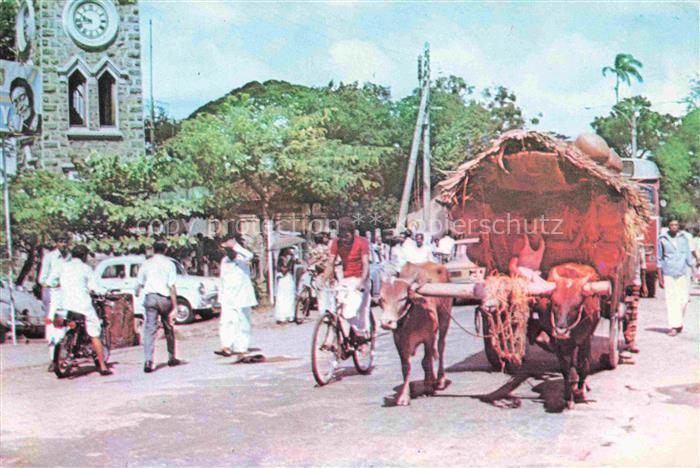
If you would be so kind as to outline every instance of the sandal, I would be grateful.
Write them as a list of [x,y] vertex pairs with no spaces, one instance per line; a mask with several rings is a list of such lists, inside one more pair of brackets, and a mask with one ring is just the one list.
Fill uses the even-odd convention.
[[233,356],[233,353],[231,351],[221,350],[217,350],[213,352],[215,353],[214,354],[225,357],[229,357]]

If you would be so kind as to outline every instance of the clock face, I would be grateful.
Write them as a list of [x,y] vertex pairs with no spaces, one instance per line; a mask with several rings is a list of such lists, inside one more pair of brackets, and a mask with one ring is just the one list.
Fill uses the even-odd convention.
[[88,39],[94,39],[98,38],[106,33],[109,23],[108,15],[106,9],[100,4],[92,2],[86,2],[79,5],[75,10],[73,16],[73,21],[78,32]]
[[64,8],[63,17],[64,28],[70,37],[81,47],[87,49],[100,49],[109,44],[116,36],[119,23],[119,15],[111,0],[69,0]]

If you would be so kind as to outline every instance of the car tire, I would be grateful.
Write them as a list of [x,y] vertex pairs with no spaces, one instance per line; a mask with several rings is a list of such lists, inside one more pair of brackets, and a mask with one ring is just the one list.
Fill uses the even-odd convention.
[[9,330],[9,329],[1,325],[0,326],[0,343],[5,343],[6,339],[6,335]]
[[205,320],[209,320],[213,318],[215,315],[214,311],[211,309],[203,309],[199,311],[199,313],[200,317]]
[[174,322],[177,324],[187,324],[192,323],[195,319],[195,314],[191,306],[187,300],[178,296],[177,301],[177,309],[174,315]]

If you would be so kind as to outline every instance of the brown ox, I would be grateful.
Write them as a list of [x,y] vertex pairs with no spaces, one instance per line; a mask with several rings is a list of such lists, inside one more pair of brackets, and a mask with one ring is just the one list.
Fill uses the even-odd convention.
[[[401,406],[410,405],[410,360],[420,345],[424,345],[424,357],[421,363],[425,373],[424,381],[427,394],[432,395],[437,390],[445,389],[444,351],[446,335],[448,330],[452,307],[452,298],[426,297],[414,292],[422,285],[429,282],[445,283],[449,281],[449,274],[443,265],[432,263],[418,265],[407,263],[397,279],[393,277],[383,282],[380,294],[380,304],[383,310],[381,324],[384,329],[392,330],[395,344],[400,357],[404,382],[396,398],[396,404]],[[439,364],[438,373],[436,378],[433,365],[436,353],[436,339]]]
[[598,276],[594,268],[589,266],[575,263],[565,263],[551,269],[547,280],[556,285],[550,296],[549,305],[540,316],[540,325],[550,337],[549,349],[556,354],[565,380],[564,399],[568,408],[574,408],[574,397],[578,401],[585,401],[586,378],[590,372],[591,350],[591,340],[600,318],[600,301],[599,294],[605,294],[610,292],[596,287]]

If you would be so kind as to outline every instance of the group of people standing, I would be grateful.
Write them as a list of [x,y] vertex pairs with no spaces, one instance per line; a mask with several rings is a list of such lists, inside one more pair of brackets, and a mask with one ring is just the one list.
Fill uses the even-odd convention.
[[[68,237],[55,238],[55,247],[44,256],[38,276],[38,282],[42,288],[42,299],[47,315],[45,322],[50,362],[49,371],[53,371],[54,346],[63,338],[64,328],[53,327],[57,314],[64,315],[69,312],[85,315],[87,333],[91,337],[98,359],[101,375],[112,375],[104,360],[101,338],[102,325],[93,305],[91,294],[108,292],[98,285],[93,269],[87,264],[88,248],[82,245],[71,247]],[[176,342],[172,312],[177,308],[176,265],[167,254],[167,243],[158,240],[153,247],[153,255],[147,258],[138,270],[136,296],[143,297],[145,312],[143,332],[144,360],[144,373],[151,373],[154,369],[154,353],[159,320],[166,339],[168,356],[167,365],[171,367],[182,363],[176,356]],[[251,308],[258,304],[250,275],[250,262],[254,255],[233,238],[220,245],[224,252],[219,269],[221,313],[219,331],[221,346],[215,353],[224,356],[248,353],[251,336]]]

